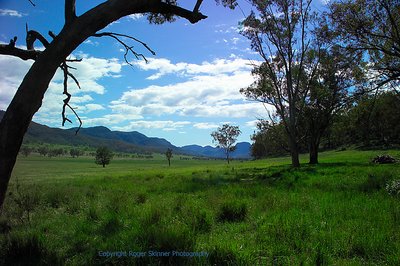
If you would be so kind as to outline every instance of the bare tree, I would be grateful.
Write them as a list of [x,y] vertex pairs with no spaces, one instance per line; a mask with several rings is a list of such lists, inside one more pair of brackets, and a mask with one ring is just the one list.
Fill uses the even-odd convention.
[[[105,1],[80,15],[76,15],[76,0],[65,0],[64,11],[65,23],[59,34],[49,32],[51,40],[47,41],[45,37],[35,30],[27,30],[26,43],[27,49],[16,48],[17,37],[13,38],[9,44],[0,44],[0,54],[18,57],[24,60],[31,59],[35,61],[25,76],[7,110],[0,124],[0,209],[3,204],[12,170],[25,133],[33,116],[39,109],[48,86],[57,69],[62,68],[64,75],[64,91],[65,97],[62,113],[64,123],[69,120],[65,115],[65,110],[69,108],[75,112],[69,105],[69,100],[71,96],[68,92],[67,83],[68,78],[72,78],[79,87],[79,84],[75,77],[69,72],[68,57],[78,46],[88,38],[93,36],[98,37],[106,36],[118,40],[126,49],[138,57],[142,56],[131,49],[132,46],[121,41],[119,34],[98,32],[114,21],[131,14],[148,14],[149,21],[155,23],[162,23],[166,21],[173,21],[175,17],[180,17],[194,23],[206,18],[199,10],[203,0],[197,0],[192,11],[179,6],[176,0],[111,0]],[[236,3],[232,0],[215,0],[233,9]],[[44,51],[35,50],[34,44],[37,40],[45,47]],[[139,41],[133,37],[131,41]]]
[[173,158],[172,149],[168,148],[165,154],[168,161],[169,166],[171,165],[171,161],[170,163],[172,156]]
[[217,143],[217,147],[220,148],[224,149],[224,150],[226,157],[227,162],[229,165],[230,159],[229,161],[229,156],[230,152],[234,151],[236,147],[235,145],[234,145],[238,136],[240,135],[241,131],[240,131],[238,126],[232,126],[228,124],[225,124],[221,127],[220,127],[215,131],[211,133],[212,138],[213,136],[213,141]]

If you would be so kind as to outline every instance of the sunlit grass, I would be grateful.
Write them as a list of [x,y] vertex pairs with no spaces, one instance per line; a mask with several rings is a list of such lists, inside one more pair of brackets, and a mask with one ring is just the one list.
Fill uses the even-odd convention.
[[[334,151],[321,154],[319,166],[306,165],[307,157],[302,157],[303,166],[299,169],[291,169],[288,158],[274,158],[266,160],[241,162],[236,160],[228,166],[224,161],[187,161],[174,159],[169,168],[167,161],[161,157],[151,160],[114,160],[105,168],[95,165],[92,158],[45,158],[37,157],[19,158],[10,186],[3,217],[0,222],[3,263],[19,262],[17,254],[22,253],[55,263],[61,262],[69,265],[112,264],[179,264],[224,265],[315,264],[321,263],[342,265],[367,264],[398,264],[400,256],[400,198],[389,195],[384,188],[385,181],[400,179],[399,165],[374,165],[370,161],[379,151]],[[140,258],[122,256],[109,258],[99,256],[99,251],[166,251],[208,252],[208,257],[147,256]],[[399,151],[389,151],[393,155],[399,157]]]

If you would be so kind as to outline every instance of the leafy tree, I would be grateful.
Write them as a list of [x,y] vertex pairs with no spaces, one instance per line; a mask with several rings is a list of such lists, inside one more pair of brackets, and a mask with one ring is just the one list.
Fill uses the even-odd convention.
[[348,96],[350,88],[358,82],[362,75],[360,74],[361,70],[356,62],[360,61],[360,57],[353,53],[346,53],[337,45],[333,43],[337,40],[325,39],[326,44],[319,50],[319,64],[314,77],[311,81],[309,94],[306,98],[306,103],[303,116],[300,120],[304,127],[306,137],[309,150],[309,164],[318,164],[318,153],[321,139],[326,132],[328,128],[332,123],[333,116],[344,107],[345,107],[349,100]]
[[269,156],[274,156],[283,155],[289,153],[288,142],[287,137],[283,123],[277,123],[262,119],[257,122],[257,131],[251,137],[253,142],[251,148],[251,153],[254,158],[258,159]]
[[70,154],[73,158],[78,157],[81,155],[82,155],[82,153],[79,149],[73,148],[70,149]]
[[46,156],[49,151],[49,149],[45,146],[40,146],[38,149],[38,153],[43,156]]
[[106,147],[102,146],[104,147],[100,147],[96,150],[95,163],[103,166],[108,165],[113,157],[113,153]]
[[224,149],[224,150],[226,157],[227,162],[229,165],[229,156],[230,152],[234,151],[236,147],[235,145],[234,145],[237,139],[241,132],[238,126],[233,126],[228,124],[224,124],[215,131],[211,133],[211,135],[213,139],[213,141],[217,143],[217,147],[220,148]]
[[[185,18],[192,24],[208,17],[199,12],[202,0],[197,0],[192,11],[179,6],[176,0],[167,0],[163,1],[157,0],[136,1],[128,0],[111,0],[105,1],[80,15],[76,15],[76,0],[65,0],[64,11],[65,24],[59,33],[49,32],[52,41],[49,41],[37,31],[27,29],[26,44],[27,49],[21,49],[16,46],[17,37],[12,38],[9,44],[0,44],[0,54],[15,56],[25,60],[31,59],[35,61],[21,83],[0,124],[0,208],[3,204],[9,181],[24,135],[27,130],[33,116],[41,106],[44,95],[57,69],[61,68],[64,74],[64,93],[66,97],[63,102],[62,114],[63,124],[69,120],[65,114],[67,108],[76,113],[68,104],[71,96],[68,90],[68,78],[71,78],[79,87],[79,83],[69,70],[67,57],[82,43],[89,37],[110,37],[118,40],[126,48],[126,53],[130,52],[137,58],[144,56],[134,51],[131,44],[127,44],[120,38],[125,38],[137,42],[154,54],[152,50],[144,43],[132,37],[121,34],[109,32],[98,32],[111,23],[125,16],[133,14],[147,14],[151,23],[162,23],[168,21],[172,21],[177,17]],[[215,1],[233,9],[236,5],[236,0],[217,0]],[[44,51],[35,50],[34,43],[39,40],[44,47]],[[80,61],[75,58],[71,61]]]
[[252,5],[257,9],[257,15],[253,12],[244,20],[242,34],[250,40],[252,49],[260,54],[263,60],[261,64],[254,67],[253,74],[256,78],[255,82],[247,88],[240,90],[247,98],[271,105],[275,108],[286,130],[291,157],[293,167],[299,167],[300,127],[300,119],[304,111],[305,100],[309,93],[312,79],[314,79],[318,65],[319,44],[317,39],[311,36],[311,26],[316,16],[311,10],[311,0],[301,0],[297,1],[287,0],[279,0],[263,1],[251,0]]
[[20,150],[20,151],[25,157],[29,156],[32,151],[32,148],[31,148],[27,146],[22,146]]
[[342,0],[340,1],[333,1],[330,5],[330,24],[334,26],[336,31],[341,36],[341,41],[348,49],[362,53],[368,57],[367,60],[373,71],[378,86],[382,86],[389,83],[393,83],[391,88],[400,93],[396,88],[400,83],[400,2],[396,0]]
[[173,149],[168,148],[165,154],[168,161],[169,167],[171,163],[170,162],[171,158],[173,157],[172,150]]

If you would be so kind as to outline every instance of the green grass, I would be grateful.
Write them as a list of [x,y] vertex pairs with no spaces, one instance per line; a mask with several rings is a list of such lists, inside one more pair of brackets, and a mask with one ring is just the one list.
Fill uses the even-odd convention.
[[[51,265],[63,264],[72,265],[106,264],[111,265],[295,265],[331,264],[342,265],[398,265],[400,261],[400,198],[386,193],[384,186],[389,180],[400,179],[400,168],[398,164],[386,165],[375,165],[369,161],[381,151],[334,151],[321,153],[320,164],[315,167],[304,163],[300,169],[291,169],[288,158],[274,158],[266,160],[240,162],[236,160],[229,165],[222,161],[189,161],[173,158],[171,168],[163,157],[147,160],[115,159],[105,168],[95,165],[92,158],[46,158],[35,156],[19,158],[13,175],[0,224],[0,264],[21,265],[28,261]],[[208,252],[208,257],[149,256],[149,251],[170,252]],[[128,257],[129,251],[148,252],[144,257]],[[113,257],[98,256],[101,251],[119,252]],[[387,152],[399,159],[400,151]],[[308,161],[305,155],[301,161]]]

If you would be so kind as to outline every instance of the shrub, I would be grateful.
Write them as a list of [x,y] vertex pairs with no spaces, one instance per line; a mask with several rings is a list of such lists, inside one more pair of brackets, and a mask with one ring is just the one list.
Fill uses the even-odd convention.
[[147,200],[147,195],[144,193],[138,193],[135,198],[135,202],[139,204],[142,204],[146,202]]
[[379,190],[385,188],[385,186],[388,181],[388,180],[392,179],[392,174],[390,173],[382,172],[384,173],[374,174],[369,174],[367,180],[362,184],[361,185],[361,190],[365,192],[371,192]]
[[26,238],[16,237],[12,237],[8,239],[3,248],[1,252],[3,256],[0,260],[0,264],[5,265],[62,265],[60,260],[57,255],[51,252],[44,248],[42,244],[36,236],[30,236]]
[[244,265],[244,263],[235,253],[235,252],[225,247],[224,248],[220,247],[215,247],[210,253],[208,257],[208,262],[209,260],[210,265]]
[[379,155],[375,157],[372,161],[373,163],[386,164],[395,163],[396,161],[397,160],[393,157],[389,155]]
[[244,203],[234,202],[236,201],[232,202],[229,202],[222,204],[220,208],[217,216],[217,220],[221,222],[240,222],[245,220],[247,213],[247,207]]
[[388,182],[387,183],[385,188],[388,193],[392,195],[400,195],[400,179],[396,179],[398,180],[392,180]]

